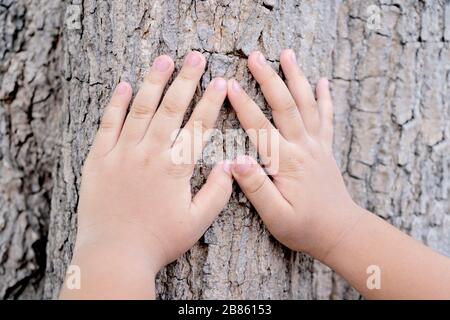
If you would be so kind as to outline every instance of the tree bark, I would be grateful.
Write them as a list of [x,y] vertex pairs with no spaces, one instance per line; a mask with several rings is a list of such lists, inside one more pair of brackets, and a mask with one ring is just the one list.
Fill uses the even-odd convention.
[[[4,1],[0,2],[0,14],[10,18],[0,20],[2,39],[8,49],[1,52],[0,165],[0,298],[57,298],[67,264],[70,260],[76,233],[76,215],[81,168],[98,127],[99,120],[113,88],[121,79],[129,81],[137,89],[144,73],[157,54],[168,53],[179,67],[186,53],[193,49],[201,51],[208,61],[195,101],[214,76],[235,77],[270,117],[270,110],[246,66],[246,58],[252,50],[261,50],[276,69],[281,48],[294,48],[307,78],[314,84],[320,76],[327,76],[331,81],[335,107],[335,155],[352,196],[357,202],[421,241],[450,257],[450,89],[450,5],[448,1],[417,1],[413,0],[371,1],[220,0],[116,1],[73,0],[62,5],[56,0],[37,6],[30,0]],[[330,269],[306,255],[288,250],[271,237],[253,208],[236,186],[229,204],[194,248],[160,272],[157,281],[157,296],[162,299],[215,299],[219,298],[322,299],[359,298],[359,294]],[[235,115],[226,102],[216,125],[221,130],[240,127]],[[201,164],[192,178],[194,193],[203,184],[210,168]],[[27,66],[36,72],[30,81]],[[23,6],[26,14],[15,14]],[[17,26],[21,18],[23,27]]]
[[62,83],[60,78],[59,63],[61,56],[60,29],[62,6],[59,0],[50,0],[42,3],[31,0],[0,0],[0,298],[26,298],[41,297],[43,293],[43,284],[42,279],[45,272],[47,239],[50,211],[50,203],[53,181],[52,174],[55,156],[59,152],[56,139],[58,135]]

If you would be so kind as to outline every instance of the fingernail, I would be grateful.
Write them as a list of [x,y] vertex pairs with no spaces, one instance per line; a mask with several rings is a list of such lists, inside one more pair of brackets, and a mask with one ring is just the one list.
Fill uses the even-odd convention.
[[239,83],[235,80],[232,80],[232,84],[231,86],[233,91],[237,93],[238,92],[241,90]]
[[153,65],[156,70],[160,72],[164,72],[168,70],[170,66],[170,64],[167,58],[163,56],[160,56],[156,58]]
[[220,78],[215,78],[213,81],[213,86],[216,90],[221,91],[223,91],[226,87],[226,81],[224,79]]
[[116,93],[120,95],[123,95],[127,93],[128,89],[128,84],[125,82],[121,82],[117,85],[116,89]]
[[246,156],[239,156],[235,161],[233,164],[233,170],[239,175],[244,175],[248,173],[251,168],[252,164],[251,160]]
[[187,57],[186,61],[190,66],[194,66],[194,67],[200,64],[201,60],[199,53],[195,52],[190,52]]
[[258,52],[257,61],[260,65],[264,65],[266,64],[266,60],[264,56],[261,52]]
[[293,64],[297,64],[296,56],[293,50],[289,49],[289,55],[290,59]]
[[224,160],[222,163],[222,168],[227,174],[231,174],[231,162],[228,160]]
[[329,88],[329,81],[328,79],[324,77],[323,79],[322,77],[323,84],[326,90],[327,89]]

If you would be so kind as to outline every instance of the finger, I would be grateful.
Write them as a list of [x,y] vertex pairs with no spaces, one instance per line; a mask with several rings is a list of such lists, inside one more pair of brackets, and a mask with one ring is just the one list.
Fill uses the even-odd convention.
[[[235,111],[242,126],[246,131],[250,139],[257,149],[262,160],[265,165],[271,163],[271,156],[274,152],[278,157],[278,152],[286,145],[287,141],[283,138],[257,105],[245,92],[240,86],[236,80],[230,80],[228,83],[228,97],[232,106]],[[267,140],[263,139],[264,135],[267,135]]]
[[270,66],[267,62],[262,53],[258,52],[253,52],[248,59],[248,65],[251,72],[260,86],[265,98],[272,109],[275,124],[285,138],[289,141],[299,141],[305,134],[302,120],[295,102],[286,86],[282,80],[274,70]]
[[320,133],[327,145],[330,147],[332,146],[333,138],[333,105],[331,96],[329,88],[329,83],[326,78],[322,78],[318,81],[316,89],[319,113],[321,122],[320,129]]
[[198,192],[193,199],[191,206],[191,214],[193,215],[194,223],[199,229],[199,233],[204,233],[227,203],[230,197],[232,190],[232,178],[229,161],[225,161],[216,165],[212,170],[205,184]]
[[295,53],[291,50],[283,50],[280,56],[280,61],[284,75],[285,75],[289,89],[299,109],[307,131],[313,134],[318,132],[320,122],[319,120],[315,97],[311,87],[308,81],[300,69],[296,60]]
[[150,122],[161,98],[164,89],[170,77],[173,72],[174,66],[172,59],[168,56],[163,55],[156,58],[149,73],[145,77],[143,82],[133,102],[124,125],[120,138],[120,143],[129,143],[136,144],[140,142],[144,136]]
[[205,59],[201,53],[193,51],[189,53],[179,74],[167,91],[146,133],[146,143],[151,144],[156,143],[163,147],[169,148],[172,144],[171,135],[174,131],[179,129],[183,120],[184,114],[192,99],[196,90],[199,81],[204,71],[205,65]]
[[214,78],[205,91],[203,96],[195,108],[184,129],[184,133],[187,133],[191,139],[186,139],[187,143],[182,148],[191,148],[191,152],[188,153],[192,155],[191,163],[195,164],[199,157],[201,156],[203,148],[210,136],[211,130],[214,126],[220,110],[226,96],[226,92],[227,82],[222,78]]
[[239,185],[241,189],[249,200],[253,205],[263,220],[269,227],[275,225],[277,221],[290,214],[292,209],[290,205],[266,174],[262,168],[253,158],[246,156],[240,156],[232,163],[232,173]]
[[92,152],[97,156],[101,156],[106,154],[115,147],[118,140],[132,95],[132,87],[126,82],[120,82],[116,88],[107,107],[106,107],[94,142],[92,148]]

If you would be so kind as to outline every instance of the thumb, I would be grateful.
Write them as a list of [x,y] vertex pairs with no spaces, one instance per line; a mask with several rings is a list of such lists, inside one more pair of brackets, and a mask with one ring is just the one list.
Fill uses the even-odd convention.
[[276,220],[280,220],[280,215],[285,213],[290,212],[291,207],[289,203],[282,195],[272,181],[267,175],[261,166],[252,158],[248,156],[240,156],[232,163],[232,173],[245,195],[253,205],[269,228],[275,224]]
[[212,169],[208,178],[204,185],[193,198],[191,206],[191,212],[199,222],[198,224],[203,233],[208,228],[229,200],[232,190],[232,184],[231,163],[226,160],[219,163]]

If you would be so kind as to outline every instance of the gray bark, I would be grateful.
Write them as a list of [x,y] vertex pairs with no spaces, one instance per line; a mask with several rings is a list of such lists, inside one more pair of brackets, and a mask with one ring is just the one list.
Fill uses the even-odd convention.
[[29,0],[19,1],[0,0],[0,7],[0,298],[30,298],[43,296],[43,278],[46,262],[46,250],[50,211],[50,201],[53,182],[52,174],[55,156],[59,152],[56,143],[59,125],[60,98],[62,86],[59,71],[61,47],[60,41],[61,3],[56,0],[41,2]]
[[[0,166],[0,298],[56,298],[74,245],[80,172],[112,88],[121,79],[130,81],[137,89],[145,71],[156,56],[163,53],[169,54],[179,66],[185,54],[193,49],[203,52],[208,60],[207,70],[201,81],[201,90],[214,76],[236,77],[270,117],[270,110],[246,67],[246,59],[251,50],[260,49],[277,69],[280,50],[289,46],[295,50],[306,74],[313,84],[322,75],[331,79],[335,108],[335,155],[352,196],[357,202],[421,241],[450,257],[450,89],[450,4],[446,1],[364,1],[351,0],[315,1],[274,0],[211,1],[102,1],[86,0],[63,4],[52,0],[38,6],[31,1],[0,1],[0,28],[5,49],[1,51]],[[305,255],[289,251],[272,238],[243,194],[236,186],[230,202],[196,246],[177,261],[160,272],[157,281],[157,292],[160,299],[262,298],[315,299],[359,298],[357,292],[327,267]],[[236,117],[227,103],[221,112],[217,125],[221,130],[240,127]],[[208,167],[197,168],[192,180],[195,192],[207,178]],[[380,9],[380,24],[374,29],[370,8]]]

